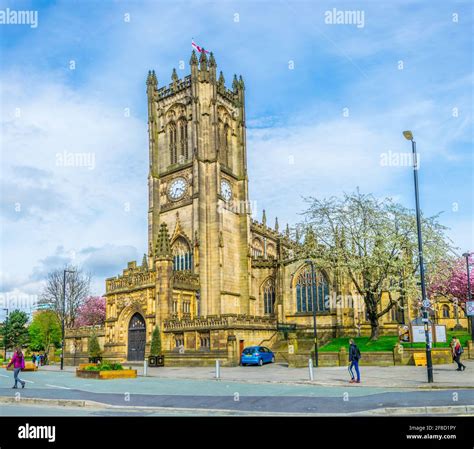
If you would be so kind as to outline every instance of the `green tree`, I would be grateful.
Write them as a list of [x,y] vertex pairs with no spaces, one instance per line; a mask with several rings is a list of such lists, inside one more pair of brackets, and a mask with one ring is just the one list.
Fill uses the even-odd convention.
[[53,344],[56,347],[60,347],[61,341],[61,326],[55,311],[47,310],[37,313],[28,329],[30,338],[30,342],[29,346],[31,350],[35,351],[44,350],[47,354]]
[[14,310],[9,315],[3,327],[2,332],[3,345],[8,350],[12,349],[18,346],[23,346],[29,342],[29,335],[27,326],[28,316],[25,312],[18,310]]
[[93,357],[93,358],[97,357],[101,357],[102,352],[100,346],[97,336],[94,334],[92,334],[88,342],[88,349],[89,357]]
[[[324,268],[332,268],[339,279],[348,276],[358,294],[363,298],[367,314],[371,327],[371,340],[377,340],[379,333],[379,319],[394,307],[403,308],[404,304],[403,297],[420,298],[418,250],[416,220],[414,213],[389,199],[380,200],[357,191],[351,194],[345,194],[342,199],[332,198],[321,200],[309,198],[310,207],[306,212],[306,221],[298,226],[298,230],[304,235],[300,256],[312,258]],[[437,216],[429,218],[422,217],[422,231],[424,247],[424,262],[427,273],[436,271],[452,249],[449,239],[445,235],[446,228],[440,224]],[[387,294],[389,299],[388,304],[382,305],[382,294]]]
[[161,337],[160,331],[158,326],[156,326],[153,331],[152,335],[150,351],[150,355],[152,356],[156,356],[161,355],[162,352]]

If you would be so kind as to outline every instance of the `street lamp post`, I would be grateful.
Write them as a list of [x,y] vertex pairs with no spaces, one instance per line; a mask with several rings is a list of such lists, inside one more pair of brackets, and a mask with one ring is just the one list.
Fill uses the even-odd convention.
[[[4,361],[6,361],[7,357],[7,347],[6,340],[4,337]],[[4,324],[5,325],[8,318],[8,314],[9,310],[8,308],[3,308],[1,309],[6,311],[6,315],[5,319]]]
[[66,273],[74,273],[74,271],[70,270],[64,269],[63,274],[63,291],[62,314],[62,337],[61,354],[60,369],[63,370],[64,364],[64,357],[65,335],[65,324],[66,302]]
[[315,275],[314,264],[312,260],[307,260],[306,263],[310,264],[311,268],[311,281],[312,279],[311,286],[312,307],[313,319],[313,327],[314,341],[315,363],[315,367],[318,367],[319,363],[318,362],[318,355],[317,332],[316,309],[317,305],[315,301],[314,293],[315,279]]
[[424,325],[426,345],[427,373],[428,379],[428,383],[433,383],[433,370],[431,352],[431,345],[429,337],[428,301],[427,300],[424,271],[422,238],[420,209],[419,202],[418,177],[418,166],[416,148],[416,143],[413,139],[412,131],[404,131],[403,133],[404,137],[412,143],[413,166],[414,170],[414,183],[415,191],[416,213],[418,244],[418,248],[422,297],[422,316]]
[[[467,300],[470,301],[472,300],[471,290],[470,277],[470,269],[469,258],[471,254],[467,252],[462,255],[466,258],[467,282],[468,292],[468,294]],[[471,338],[473,342],[474,340],[474,316],[471,315],[470,319],[471,327]],[[467,306],[466,309],[467,311]]]

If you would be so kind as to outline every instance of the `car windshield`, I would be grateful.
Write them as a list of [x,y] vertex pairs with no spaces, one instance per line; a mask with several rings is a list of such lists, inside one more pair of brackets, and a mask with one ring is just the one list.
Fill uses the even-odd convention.
[[248,348],[244,349],[243,353],[246,354],[252,354],[256,352],[257,350],[257,348]]

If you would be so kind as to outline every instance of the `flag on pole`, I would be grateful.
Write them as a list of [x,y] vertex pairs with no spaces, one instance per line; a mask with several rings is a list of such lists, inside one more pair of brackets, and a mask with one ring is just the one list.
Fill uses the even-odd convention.
[[195,49],[200,53],[205,52],[205,53],[209,53],[210,52],[204,49],[204,48],[197,45],[194,41],[193,39],[192,42],[192,47]]

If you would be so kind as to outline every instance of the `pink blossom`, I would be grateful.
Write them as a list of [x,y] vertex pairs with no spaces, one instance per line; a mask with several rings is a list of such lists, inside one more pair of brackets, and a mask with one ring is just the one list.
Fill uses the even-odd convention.
[[76,327],[98,325],[104,324],[106,315],[106,301],[104,297],[94,296],[89,296],[79,308],[75,322]]

